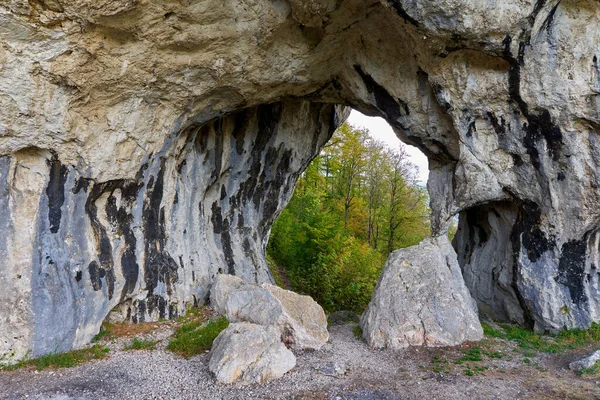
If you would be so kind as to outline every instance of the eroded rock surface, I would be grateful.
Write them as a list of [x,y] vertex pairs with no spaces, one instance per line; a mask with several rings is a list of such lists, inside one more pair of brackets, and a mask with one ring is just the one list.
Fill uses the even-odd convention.
[[465,284],[453,249],[446,236],[426,239],[418,245],[396,251],[390,255],[368,307],[361,317],[361,326],[364,338],[371,347],[398,349],[410,346],[453,346],[468,341],[476,341],[483,338],[483,332],[477,313],[477,307]]
[[310,297],[297,294],[291,291],[285,290],[271,284],[264,283],[260,285],[246,283],[240,278],[229,275],[218,275],[211,290],[211,305],[216,312],[227,316],[228,320],[234,322],[248,322],[265,326],[276,326],[279,330],[281,339],[285,344],[297,349],[319,349],[328,341],[327,320],[325,314],[321,306]]
[[259,383],[282,377],[296,365],[296,359],[294,355],[280,340],[279,330],[273,326],[264,326],[247,323],[236,323],[230,325],[214,340],[209,363],[209,369],[214,375],[218,382],[227,384],[235,382],[248,383]]
[[234,2],[92,0],[8,0],[0,3],[0,290],[0,359],[9,360],[77,347],[89,341],[111,309],[117,319],[137,321],[174,317],[189,304],[204,302],[210,282],[219,270],[255,283],[271,281],[263,256],[270,226],[290,196],[296,179],[344,116],[340,104],[386,118],[401,139],[420,148],[429,158],[433,234],[442,236],[454,215],[460,212],[461,226],[455,245],[469,287],[481,308],[499,318],[546,330],[587,326],[600,319],[599,227],[600,223],[600,61],[600,3],[595,0],[444,0],[250,1]]

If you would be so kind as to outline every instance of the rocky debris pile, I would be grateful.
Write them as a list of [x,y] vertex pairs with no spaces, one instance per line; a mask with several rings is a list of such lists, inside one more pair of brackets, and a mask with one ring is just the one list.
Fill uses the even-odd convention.
[[293,353],[280,341],[278,328],[271,326],[264,326],[244,322],[231,324],[228,328],[221,332],[214,342],[208,368],[215,376],[218,381],[226,384],[235,382],[248,383],[259,383],[282,377],[296,365],[296,359]]
[[296,349],[319,349],[328,341],[327,320],[325,314],[321,306],[310,297],[297,294],[270,284],[264,283],[260,285],[246,283],[240,278],[230,275],[218,275],[212,288],[210,297],[211,305],[216,312],[226,316],[230,322],[248,322],[265,326],[275,326],[279,329],[282,341],[287,345]]
[[415,345],[442,346],[457,345],[466,341],[474,341],[482,339],[483,333],[479,320],[476,305],[464,283],[455,253],[446,236],[427,238],[417,246],[396,251],[388,259],[369,305],[361,319],[364,338],[370,346],[377,348],[387,347],[397,349]]
[[226,316],[232,324],[217,337],[213,345],[209,368],[219,382],[228,383],[239,381],[243,383],[260,382],[281,377],[295,366],[296,360],[294,355],[285,345],[297,349],[319,349],[328,341],[327,320],[323,310],[310,296],[302,296],[267,283],[259,285],[246,283],[240,277],[219,274],[216,278],[211,290],[210,301],[215,312]]
[[579,360],[570,363],[569,368],[574,371],[581,371],[585,369],[593,367],[600,359],[600,349],[592,354]]

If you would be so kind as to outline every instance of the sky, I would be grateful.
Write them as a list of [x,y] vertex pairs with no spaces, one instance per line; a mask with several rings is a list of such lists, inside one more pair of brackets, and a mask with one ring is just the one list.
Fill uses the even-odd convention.
[[[347,122],[353,126],[367,129],[370,133],[372,137],[382,141],[392,148],[396,148],[402,143],[397,137],[388,123],[382,117],[369,117],[353,109]],[[412,163],[418,167],[418,178],[421,183],[426,184],[429,172],[428,167],[428,162],[426,157],[420,150],[413,146],[405,145]]]

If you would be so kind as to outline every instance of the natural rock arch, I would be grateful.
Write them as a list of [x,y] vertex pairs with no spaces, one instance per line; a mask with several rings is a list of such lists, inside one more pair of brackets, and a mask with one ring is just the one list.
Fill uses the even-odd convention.
[[262,257],[271,224],[290,196],[296,179],[343,118],[343,105],[386,118],[404,141],[418,146],[429,158],[433,235],[443,234],[452,216],[461,212],[461,228],[455,242],[468,285],[482,308],[500,318],[551,330],[586,325],[599,319],[598,226],[599,183],[600,71],[598,64],[600,4],[594,0],[514,0],[490,3],[482,0],[450,0],[431,2],[412,0],[329,0],[165,1],[13,0],[0,5],[0,225],[0,360],[70,349],[88,342],[111,309],[133,321],[177,316],[190,303],[203,301],[209,283],[219,270],[258,281],[270,279]]

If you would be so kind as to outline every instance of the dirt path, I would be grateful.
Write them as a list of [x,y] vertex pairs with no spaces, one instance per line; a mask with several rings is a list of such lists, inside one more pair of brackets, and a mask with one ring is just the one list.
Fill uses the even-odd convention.
[[[153,351],[121,351],[122,342],[113,342],[110,358],[94,361],[74,368],[57,370],[0,372],[0,399],[212,399],[419,399],[423,400],[436,399],[600,399],[600,377],[580,377],[567,369],[568,363],[587,350],[574,354],[552,355],[542,354],[525,356],[515,348],[516,344],[493,338],[476,345],[484,355],[482,361],[462,361],[475,345],[442,349],[415,348],[401,351],[371,350],[352,334],[353,324],[331,327],[331,340],[321,351],[299,352],[297,367],[280,380],[260,385],[238,386],[226,386],[215,383],[207,368],[209,354],[204,354],[188,360],[177,357],[161,348]],[[331,369],[331,363],[348,370],[344,376],[332,377],[318,371]],[[170,332],[165,331],[153,334],[165,342]]]

